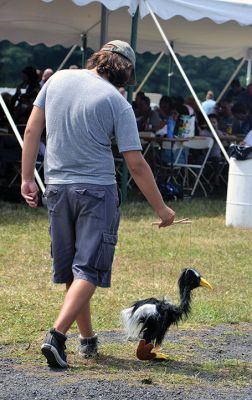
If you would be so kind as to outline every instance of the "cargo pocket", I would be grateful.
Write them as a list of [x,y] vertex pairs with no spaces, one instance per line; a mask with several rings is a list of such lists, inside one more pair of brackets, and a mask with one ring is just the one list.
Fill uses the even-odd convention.
[[115,251],[115,247],[117,242],[117,235],[113,234],[103,233],[101,243],[99,248],[95,266],[96,269],[102,271],[107,271],[111,269],[113,261]]
[[75,192],[79,201],[81,208],[81,212],[82,214],[91,216],[99,219],[103,218],[104,212],[104,201],[105,191],[103,190],[88,189],[78,190],[76,188]]

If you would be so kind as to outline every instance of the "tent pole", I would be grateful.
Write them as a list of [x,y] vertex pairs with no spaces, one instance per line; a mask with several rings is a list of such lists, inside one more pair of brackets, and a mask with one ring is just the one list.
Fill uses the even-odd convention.
[[[0,95],[0,103],[5,114],[16,137],[21,147],[22,149],[23,147],[23,140],[17,128],[9,111],[3,99],[1,93]],[[36,169],[34,171],[35,177],[40,188],[43,194],[45,191],[45,187]]]
[[65,64],[75,50],[77,46],[78,45],[73,45],[69,52],[68,53],[65,58],[62,62],[58,68],[56,72],[62,69]]
[[83,33],[79,36],[81,36],[81,47],[80,47],[82,55],[81,60],[81,65],[83,69],[85,67],[86,59],[87,42],[87,34],[85,33]]
[[234,78],[235,78],[242,67],[246,60],[247,59],[243,58],[232,75],[219,95],[216,101],[217,104],[221,99],[229,87]]
[[[169,59],[168,76],[168,80],[167,91],[167,95],[170,96],[171,90],[171,77],[172,77],[174,73],[173,72],[173,59],[170,53],[169,55]],[[173,49],[174,47],[174,42],[171,42],[171,45]]]
[[246,83],[246,85],[249,85],[251,82],[251,75],[252,59],[250,59],[252,58],[248,59],[247,68]]
[[207,123],[222,152],[224,156],[228,163],[230,162],[229,157],[222,143],[214,129],[207,115],[203,109],[201,103],[198,98],[181,65],[174,51],[157,19],[149,5],[148,1],[144,0],[145,3],[153,19],[155,24],[161,35],[177,66],[189,89],[197,104]]
[[[137,9],[132,19],[131,32],[131,39],[130,44],[134,51],[135,51],[136,47],[137,37],[138,21],[139,11],[139,7],[137,7]],[[122,202],[125,202],[127,197],[127,191],[128,173],[128,169],[125,160],[123,161],[122,172],[121,190],[122,194]],[[127,97],[128,102],[132,105],[133,93],[133,86],[129,86]]]
[[101,21],[100,38],[100,49],[106,42],[107,44],[108,30],[108,10],[102,3],[101,8]]
[[135,95],[140,91],[156,67],[165,53],[163,52],[161,52],[154,63],[153,64],[152,66],[145,76],[140,84],[137,88],[135,92]]

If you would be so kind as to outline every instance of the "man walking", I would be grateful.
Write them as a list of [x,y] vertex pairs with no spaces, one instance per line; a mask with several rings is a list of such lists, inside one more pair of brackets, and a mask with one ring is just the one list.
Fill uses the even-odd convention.
[[47,334],[41,350],[51,367],[68,367],[65,351],[66,333],[75,320],[80,332],[79,354],[84,357],[96,356],[97,350],[97,336],[92,328],[90,310],[90,300],[97,286],[110,287],[111,271],[119,222],[119,201],[115,175],[115,169],[111,145],[111,140],[114,136],[119,150],[123,154],[132,177],[160,218],[160,227],[166,227],[174,221],[175,212],[166,206],[157,187],[151,170],[141,154],[141,147],[134,114],[131,106],[116,88],[135,83],[135,55],[128,43],[118,40],[114,40],[105,45],[101,50],[93,54],[87,63],[87,70],[65,70],[55,73],[42,88],[36,100],[25,131],[22,161],[22,181],[21,192],[27,203],[32,207],[36,207],[38,203],[38,188],[34,180],[34,168],[41,134],[46,125],[47,142],[44,167],[46,188],[45,195],[47,201],[53,260],[53,282],[66,284],[67,291],[62,308],[52,328]]

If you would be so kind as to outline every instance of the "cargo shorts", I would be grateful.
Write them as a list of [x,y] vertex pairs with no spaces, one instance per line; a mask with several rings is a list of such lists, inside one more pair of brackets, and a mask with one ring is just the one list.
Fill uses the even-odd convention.
[[53,260],[53,282],[58,283],[69,283],[75,279],[81,279],[89,281],[96,286],[105,287],[110,287],[111,281],[111,273],[117,237],[120,215],[119,207],[120,203],[117,185],[111,185],[105,186],[90,184],[77,184],[53,185],[49,184],[46,188],[44,195],[47,203],[49,222],[49,233],[51,237],[51,253]]

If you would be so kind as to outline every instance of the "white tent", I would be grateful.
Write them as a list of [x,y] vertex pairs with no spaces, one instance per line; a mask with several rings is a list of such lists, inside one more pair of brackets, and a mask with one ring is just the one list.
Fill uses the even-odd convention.
[[[156,54],[167,49],[160,39],[160,33],[155,29],[147,6],[144,0],[103,0],[97,1],[83,0],[0,0],[0,29],[2,39],[7,39],[14,43],[25,41],[31,44],[44,43],[49,46],[60,44],[67,47],[80,43],[80,37],[81,33],[87,33],[88,46],[97,50],[99,46],[100,29],[101,3],[112,11],[109,16],[108,35],[109,40],[118,37],[126,41],[130,39],[131,17],[139,5],[140,17],[138,32],[137,52],[149,51]],[[157,17],[167,38],[173,42],[174,51],[183,56],[188,55],[213,57],[218,56],[224,58],[231,57],[238,59],[248,57],[248,50],[252,45],[252,1],[222,0],[148,0],[149,5]]]
[[[118,38],[129,41],[131,25],[131,17],[139,7],[141,20],[139,21],[138,40],[136,50],[140,52],[146,51],[159,52],[168,49],[175,61],[190,90],[202,112],[225,157],[228,161],[228,156],[203,109],[175,54],[200,56],[205,55],[209,57],[219,56],[223,58],[232,57],[238,59],[248,59],[251,70],[252,22],[252,0],[116,0],[102,0],[94,2],[93,0],[21,0],[0,0],[0,26],[2,34],[2,39],[7,39],[15,43],[26,41],[31,44],[44,43],[48,45],[61,44],[65,46],[77,45],[83,33],[87,35],[88,45],[94,49],[99,48],[101,4],[114,11],[109,14],[108,39]],[[1,96],[0,101],[4,111],[9,114]],[[21,144],[17,130],[13,129]]]

